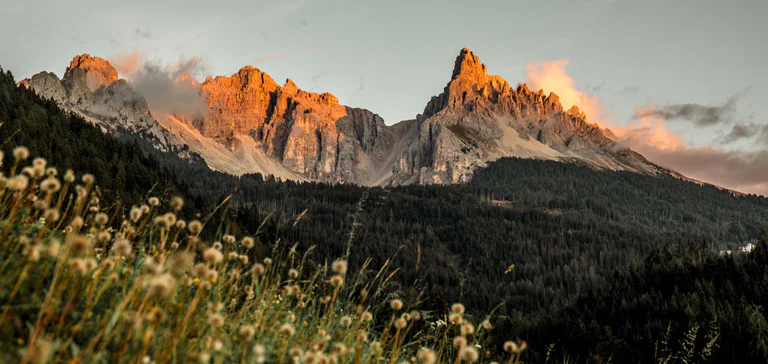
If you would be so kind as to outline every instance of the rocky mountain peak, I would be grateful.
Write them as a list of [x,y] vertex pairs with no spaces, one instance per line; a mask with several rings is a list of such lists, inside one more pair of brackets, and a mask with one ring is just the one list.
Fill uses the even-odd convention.
[[463,48],[460,52],[456,59],[452,77],[452,80],[460,79],[468,79],[480,84],[484,83],[484,82],[487,77],[487,71],[486,67],[474,53],[467,48]]
[[103,86],[105,87],[118,80],[118,75],[116,69],[106,60],[99,57],[94,57],[86,53],[74,57],[71,62],[65,73],[64,79],[76,77],[75,74],[81,71],[84,73],[86,85],[92,92]]

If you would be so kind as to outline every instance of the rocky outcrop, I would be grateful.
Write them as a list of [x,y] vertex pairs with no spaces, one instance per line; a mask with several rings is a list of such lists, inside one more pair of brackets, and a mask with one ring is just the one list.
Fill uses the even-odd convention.
[[498,158],[508,156],[562,160],[577,160],[597,168],[634,171],[644,173],[657,173],[659,169],[640,155],[627,149],[619,149],[614,141],[608,138],[598,126],[589,123],[576,106],[564,111],[557,95],[553,93],[546,95],[541,91],[533,92],[523,83],[514,88],[499,76],[488,75],[486,67],[473,52],[464,48],[457,58],[451,79],[441,95],[432,98],[425,108],[424,113],[418,116],[419,132],[394,165],[393,182],[397,184],[419,183],[423,184],[442,183],[460,183],[468,181],[475,170]]
[[146,101],[143,96],[134,91],[126,81],[118,79],[117,72],[105,59],[84,54],[74,57],[61,80],[52,72],[41,72],[24,81],[20,82],[19,86],[29,87],[41,96],[53,100],[63,108],[78,115],[100,127],[106,132],[115,133],[128,132],[138,134],[146,138],[158,149],[165,151],[176,149],[181,151],[184,147],[169,143],[169,135],[152,116]]
[[237,149],[243,135],[247,135],[266,156],[280,163],[282,167],[309,179],[327,182],[368,184],[369,179],[384,167],[383,162],[394,142],[392,133],[379,116],[367,110],[348,107],[340,104],[337,98],[329,93],[318,94],[301,90],[289,78],[281,87],[267,74],[253,67],[246,66],[233,75],[206,79],[201,86],[201,94],[208,107],[206,116],[194,120],[190,123],[204,136],[226,145],[232,150]]

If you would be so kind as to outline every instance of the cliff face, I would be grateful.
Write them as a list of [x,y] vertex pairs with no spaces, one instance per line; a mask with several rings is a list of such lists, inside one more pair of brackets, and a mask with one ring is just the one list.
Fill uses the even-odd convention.
[[52,72],[43,72],[36,74],[29,79],[22,80],[18,85],[30,88],[43,97],[53,100],[64,109],[74,113],[101,127],[103,131],[111,133],[129,132],[139,134],[146,138],[158,149],[165,151],[176,149],[183,155],[183,151],[168,141],[169,135],[153,118],[146,101],[143,96],[134,91],[126,81],[118,79],[117,71],[104,59],[85,54],[74,57],[61,80]]
[[475,169],[485,166],[488,161],[507,156],[583,162],[597,168],[634,171],[642,173],[656,173],[660,170],[640,155],[625,149],[617,151],[617,144],[606,136],[600,128],[587,122],[585,116],[575,106],[565,112],[555,93],[532,92],[523,83],[514,88],[499,76],[488,75],[485,66],[473,52],[463,49],[457,58],[451,80],[441,95],[433,97],[417,120],[419,130],[417,136],[399,156],[394,166],[393,182],[400,184],[460,183],[468,181]]
[[392,133],[379,116],[365,109],[358,109],[340,105],[338,99],[330,93],[317,94],[299,89],[292,80],[287,80],[283,86],[278,85],[269,75],[248,65],[229,77],[222,76],[206,79],[201,86],[201,95],[209,108],[205,116],[191,121],[192,125],[205,137],[213,139],[225,145],[231,150],[236,150],[242,143],[242,136],[248,136],[267,157],[278,162],[284,168],[309,179],[327,182],[349,182],[365,184],[384,167],[383,160],[395,142]]

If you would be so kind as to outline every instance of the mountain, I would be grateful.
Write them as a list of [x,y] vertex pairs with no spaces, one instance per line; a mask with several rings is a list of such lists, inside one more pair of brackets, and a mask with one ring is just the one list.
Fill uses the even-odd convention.
[[116,70],[105,60],[87,55],[75,56],[61,81],[52,73],[42,72],[21,83],[108,131],[120,129],[148,138],[157,149],[178,152],[183,157],[200,156],[211,169],[235,175],[258,173],[291,180],[368,185],[441,184],[468,182],[476,170],[501,157],[519,157],[580,163],[597,169],[622,170],[652,175],[670,173],[611,139],[610,132],[590,123],[576,105],[565,111],[556,94],[530,91],[523,83],[514,88],[501,77],[488,74],[485,66],[473,52],[464,48],[457,57],[451,79],[441,94],[432,98],[417,118],[388,126],[381,117],[369,110],[342,105],[333,94],[303,91],[289,78],[282,86],[260,70],[247,65],[231,76],[209,77],[201,84],[184,74],[178,82],[190,82],[198,89],[206,110],[200,115],[152,115],[144,98],[132,90],[128,82],[118,79]]
[[474,53],[465,47],[457,57],[452,77],[441,95],[432,98],[421,115],[417,116],[418,134],[399,157],[393,180],[398,183],[456,183],[467,182],[475,170],[500,157],[516,157],[580,162],[599,169],[624,170],[654,175],[662,171],[639,154],[619,147],[617,143],[606,136],[606,132],[595,125],[588,123],[584,114],[575,106],[565,112],[556,94],[544,95],[543,91],[531,92],[524,83],[513,88],[499,76],[488,75],[486,67]]

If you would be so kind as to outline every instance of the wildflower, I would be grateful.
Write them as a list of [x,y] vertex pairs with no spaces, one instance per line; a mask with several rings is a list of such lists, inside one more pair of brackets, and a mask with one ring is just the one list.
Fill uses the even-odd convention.
[[115,253],[124,256],[129,256],[132,252],[133,250],[131,244],[128,240],[121,238],[120,238],[113,244],[112,248]]
[[188,228],[191,234],[196,235],[200,233],[202,229],[202,224],[199,220],[194,220],[189,223]]
[[166,220],[167,226],[172,226],[176,223],[177,219],[176,215],[173,213],[170,212],[163,215]]
[[232,252],[228,253],[228,259],[231,260],[237,260],[238,258],[238,254],[235,252]]
[[402,318],[398,318],[395,322],[395,327],[399,330],[405,328],[407,325],[407,321],[401,317]]
[[185,252],[181,252],[171,256],[168,260],[167,265],[170,273],[175,276],[178,277],[182,276],[194,263],[194,257],[191,253]]
[[74,217],[73,217],[69,224],[73,229],[79,229],[83,227],[84,222],[81,216],[76,216]]
[[107,224],[109,220],[109,216],[104,213],[99,213],[95,216],[94,221],[95,223],[100,226],[103,226]]
[[209,269],[204,263],[198,263],[198,264],[194,266],[193,271],[194,275],[199,278],[202,278],[206,277]]
[[175,225],[176,228],[180,230],[183,230],[186,226],[186,222],[183,220],[178,220]]
[[75,179],[75,177],[74,173],[71,169],[67,169],[64,176],[64,181],[67,183],[73,183]]
[[218,277],[218,271],[212,269],[208,271],[205,278],[212,283],[214,283],[217,281]]
[[52,167],[50,167],[46,169],[46,175],[48,175],[50,177],[56,177],[58,173],[56,169]]
[[453,340],[453,346],[460,349],[466,346],[467,342],[466,338],[465,338],[461,336],[455,336]]
[[46,210],[43,216],[46,221],[49,222],[54,222],[59,220],[60,216],[60,214],[59,210],[55,209],[49,209],[47,210]]
[[409,321],[411,320],[411,315],[408,313],[403,313],[401,316],[404,320]]
[[51,193],[57,191],[61,188],[61,184],[59,180],[57,178],[53,177],[49,177],[49,178],[44,179],[40,186],[42,190]]
[[40,157],[33,159],[33,166],[36,168],[45,168],[45,167],[47,163],[45,159]]
[[131,209],[130,214],[130,218],[135,224],[141,217],[142,213],[140,209],[136,206],[133,206]]
[[403,301],[399,299],[392,299],[394,300],[390,301],[390,306],[392,310],[398,311],[403,308]]
[[462,304],[458,303],[456,303],[451,306],[451,311],[454,313],[458,314],[462,314],[465,312],[465,308]]
[[463,321],[463,319],[461,315],[456,313],[451,313],[448,317],[449,322],[453,323],[454,324],[461,324]]
[[464,336],[473,334],[475,330],[474,326],[471,323],[467,322],[463,324],[461,328],[461,334]]
[[213,248],[218,250],[222,250],[223,248],[222,244],[219,242],[215,242],[212,246]]
[[420,320],[421,316],[419,311],[415,310],[414,310],[410,312],[411,319],[416,320]]
[[209,248],[204,251],[203,256],[204,260],[210,264],[216,264],[222,261],[223,259],[223,254],[218,250],[214,248]]
[[332,270],[336,273],[342,275],[344,275],[347,271],[348,266],[347,261],[343,260],[337,260],[333,262],[332,266]]
[[86,174],[82,176],[82,181],[88,186],[92,185],[95,181],[95,177],[91,174]]
[[527,347],[527,342],[522,340],[518,346],[518,352],[520,352],[524,351]]
[[482,321],[480,325],[481,328],[488,330],[492,329],[492,325],[488,319]]
[[9,189],[19,191],[25,190],[27,188],[29,181],[29,177],[22,175],[16,175],[8,180],[6,183],[6,187]]
[[154,278],[150,281],[149,286],[149,290],[153,295],[162,296],[169,296],[171,292],[175,290],[176,280],[169,274],[164,274]]
[[38,246],[36,245],[30,245],[30,246],[26,248],[26,250],[24,254],[28,261],[35,262],[39,261],[40,257],[40,250]]
[[45,254],[51,257],[55,257],[59,255],[61,245],[60,241],[56,239],[52,239],[49,243],[46,249],[44,250]]
[[29,157],[29,149],[23,146],[17,146],[13,151],[13,155],[16,161],[20,161],[25,160]]
[[330,279],[330,283],[334,288],[338,288],[343,284],[344,280],[340,275],[335,275]]
[[419,350],[417,356],[419,363],[426,364],[434,364],[436,361],[436,355],[434,351],[433,350],[424,348],[424,349]]
[[209,363],[211,358],[210,354],[203,352],[198,355],[198,358],[200,362],[205,364]]
[[365,322],[369,322],[373,320],[373,317],[371,313],[367,311],[366,311],[361,314],[361,320]]
[[242,265],[243,263],[243,265],[247,264],[249,260],[248,256],[244,255],[240,255],[238,258]]
[[345,327],[349,327],[352,323],[352,321],[351,317],[345,315],[345,316],[342,317],[340,321],[340,324]]
[[251,237],[244,237],[241,241],[241,245],[247,249],[249,249],[253,247],[254,245],[254,239]]
[[211,326],[215,328],[216,328],[220,327],[224,325],[224,318],[222,315],[218,314],[211,314],[208,318],[207,323]]
[[158,206],[160,202],[158,198],[156,197],[152,197],[148,198],[148,204],[151,206],[149,207],[154,207]]
[[359,331],[358,334],[357,339],[362,342],[366,342],[368,340],[368,336],[366,332],[362,331]]
[[289,350],[289,355],[293,358],[297,358],[301,356],[302,356],[303,352],[301,348],[295,347]]
[[476,362],[479,358],[479,354],[477,350],[473,347],[465,347],[460,350],[460,354],[462,358],[463,359],[468,362]]
[[174,211],[178,211],[182,209],[184,202],[182,198],[177,196],[171,199],[171,203],[170,204]]
[[224,345],[222,341],[218,339],[217,338],[214,342],[213,340],[212,346],[213,350],[218,352],[222,350]]
[[258,356],[264,356],[265,354],[265,349],[263,345],[257,344],[255,345],[254,345],[252,349],[254,354]]
[[234,236],[230,235],[224,235],[223,239],[225,243],[231,244],[235,243],[236,240]]
[[278,333],[283,334],[287,334],[288,336],[292,336],[295,334],[295,330],[293,326],[291,324],[287,323],[286,323],[282,325],[278,331]]
[[97,235],[97,241],[102,242],[102,243],[105,242],[109,241],[111,238],[111,233],[110,233],[107,231],[100,231]]
[[518,347],[516,343],[512,341],[506,341],[503,346],[503,349],[508,352],[513,353],[517,353],[518,351]]
[[147,205],[145,204],[140,206],[140,211],[142,215],[149,213],[150,209],[151,208]]
[[293,268],[291,268],[288,273],[288,274],[290,278],[295,279],[299,276],[299,271]]
[[264,257],[263,263],[266,265],[270,265],[272,263],[272,259],[268,257],[266,257],[265,259]]
[[246,325],[239,328],[238,334],[241,340],[247,342],[251,340],[255,334],[255,328],[251,325]]
[[260,263],[255,263],[257,264],[254,264],[251,270],[252,270],[252,272],[255,276],[259,276],[264,273],[266,269],[264,265]]
[[90,248],[91,244],[91,239],[84,235],[79,235],[74,237],[71,247],[73,251],[77,254],[83,253]]
[[89,273],[93,271],[97,266],[97,265],[96,261],[92,258],[88,258],[83,261],[86,273]]

